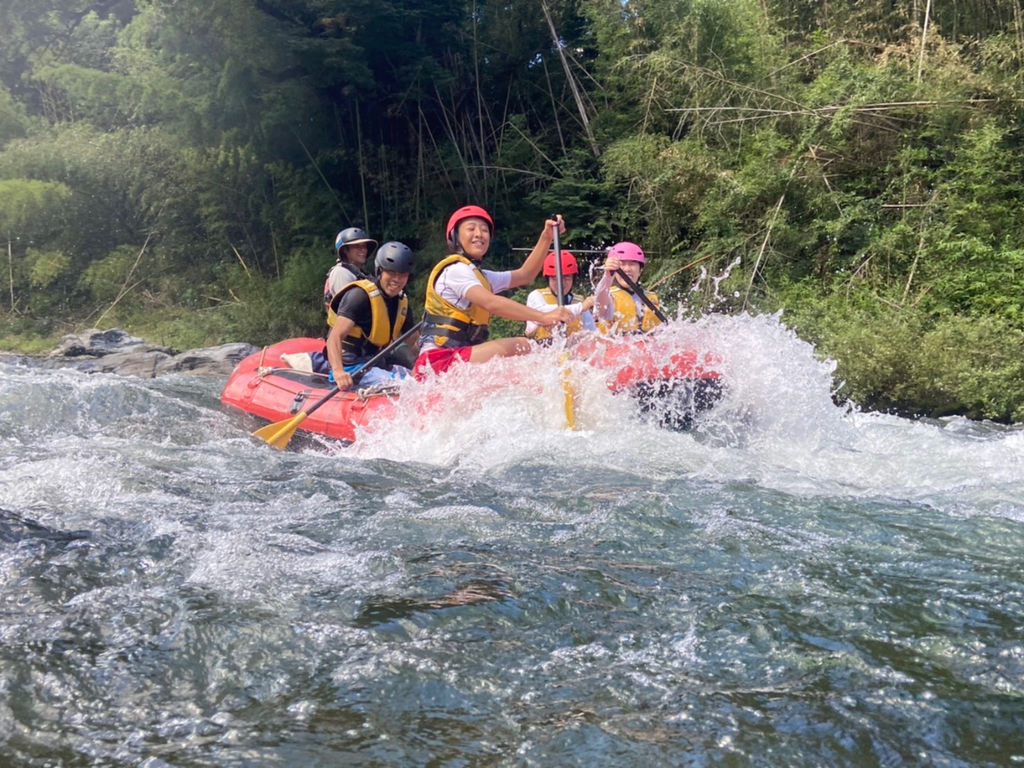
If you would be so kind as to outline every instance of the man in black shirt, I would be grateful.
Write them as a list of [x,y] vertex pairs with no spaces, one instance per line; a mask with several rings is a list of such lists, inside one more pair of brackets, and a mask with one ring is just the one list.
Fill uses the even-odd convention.
[[[338,318],[330,330],[324,352],[314,356],[314,368],[322,372],[331,371],[333,381],[343,390],[353,384],[352,373],[373,356],[397,338],[414,323],[409,315],[408,299],[404,292],[414,261],[412,250],[400,242],[392,241],[382,245],[378,250],[374,261],[376,273],[374,279],[357,280],[345,286],[332,298],[332,308]],[[418,342],[416,333],[388,357],[362,375],[360,382],[363,386],[390,383],[407,375],[410,364],[415,359]]]

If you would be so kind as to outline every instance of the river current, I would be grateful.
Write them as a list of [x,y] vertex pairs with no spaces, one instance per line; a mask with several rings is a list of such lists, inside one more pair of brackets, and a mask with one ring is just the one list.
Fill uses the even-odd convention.
[[1024,429],[954,419],[910,420],[844,406],[832,366],[775,317],[741,315],[675,323],[672,331],[722,356],[726,394],[689,432],[672,432],[639,420],[628,402],[585,378],[578,383],[579,428],[565,429],[560,394],[560,360],[554,352],[496,365],[496,374],[528,378],[537,385],[495,393],[456,378],[458,395],[363,435],[350,446],[300,436],[278,452],[250,434],[261,422],[219,404],[222,379],[179,375],[150,380],[77,372],[9,358],[0,367],[0,764],[23,766],[822,766],[1024,766]]

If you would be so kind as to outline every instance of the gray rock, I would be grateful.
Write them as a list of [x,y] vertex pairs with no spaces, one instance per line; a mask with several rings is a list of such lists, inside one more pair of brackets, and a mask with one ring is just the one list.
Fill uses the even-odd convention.
[[168,348],[156,347],[147,344],[143,339],[132,336],[120,329],[111,329],[103,332],[97,329],[90,329],[77,334],[69,334],[64,336],[56,348],[50,353],[50,357],[79,357],[84,356],[99,357],[134,347],[147,347],[172,352]]
[[212,347],[189,350],[160,361],[156,365],[156,375],[171,373],[222,374],[228,375],[242,359],[258,351],[260,348],[245,343],[237,342]]
[[132,348],[114,352],[83,361],[75,360],[71,362],[70,366],[82,371],[94,373],[101,372],[135,376],[146,378],[154,378],[157,374],[158,365],[162,362],[171,359],[171,355],[164,351],[140,345]]
[[172,373],[189,373],[228,376],[241,359],[257,351],[258,347],[244,343],[232,343],[206,348],[194,349],[179,353],[170,348],[152,345],[119,329],[102,330],[90,329],[78,334],[67,334],[49,356],[49,363],[57,365],[64,365],[88,372],[102,372],[151,378]]

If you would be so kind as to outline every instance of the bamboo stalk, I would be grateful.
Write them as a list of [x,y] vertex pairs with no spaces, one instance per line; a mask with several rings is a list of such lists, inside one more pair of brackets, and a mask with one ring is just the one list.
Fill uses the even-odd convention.
[[908,276],[905,286],[901,302],[905,304],[912,284],[921,255],[927,230],[926,226],[922,225],[917,248],[915,254]]
[[566,155],[566,147],[559,116],[559,112],[555,98],[549,70],[546,62],[546,58],[541,57],[541,61],[544,69],[548,92],[551,103],[556,129],[563,155]]
[[147,236],[133,264],[126,274],[122,285],[117,295],[114,300],[99,316],[95,322],[98,326],[103,319],[116,305],[126,295],[133,289],[144,281],[139,279],[130,285],[128,283],[138,266],[152,236],[152,231]]
[[319,164],[310,152],[308,148],[299,135],[293,130],[292,132],[302,149],[307,158],[333,197],[343,218],[347,220],[349,218],[337,193],[321,170]]
[[922,78],[925,54],[926,42],[930,19],[930,13],[932,4],[931,0],[926,0],[925,14],[921,38],[920,51],[917,75],[917,82],[920,83]]
[[369,220],[365,181],[366,168],[364,158],[361,125],[361,119],[358,100],[354,103],[354,107],[356,122],[359,169],[361,197],[363,208],[363,222],[364,226],[369,226]]
[[1024,13],[1020,7],[1020,3],[1016,0],[1012,0],[1012,5],[1013,9],[1016,35],[1019,50],[1018,55],[1024,55]]
[[13,251],[11,238],[9,234],[7,242],[7,251],[9,263],[9,277],[10,299],[10,311],[13,316],[15,305],[14,280],[13,275]]
[[[238,250],[233,243],[229,243],[230,246],[243,268],[247,276],[251,279],[252,276],[248,267],[242,256]],[[275,246],[275,262],[276,260],[276,244]]]
[[456,129],[456,125],[452,119],[452,115],[444,104],[440,92],[435,82],[435,93],[438,98],[438,104],[442,106],[441,114],[445,127],[446,133],[459,160],[467,186],[472,190],[475,186],[469,172],[469,164],[465,156],[464,147],[460,141],[459,133]]
[[749,295],[767,246],[771,233],[773,227],[785,198],[785,193],[783,193],[778,200],[773,212],[772,217],[767,228],[759,250],[758,257],[752,270],[750,279],[746,293],[744,297],[744,309],[748,306]]
[[[675,270],[659,278],[649,286],[652,290],[665,281],[677,274],[693,267],[716,255],[712,252],[698,258]],[[577,251],[573,250],[575,254]]]
[[570,68],[546,1],[542,0],[542,9],[552,35],[552,39],[559,56],[564,71],[579,112],[582,124],[593,153],[595,157],[600,157],[600,151],[593,133],[583,100],[578,86]]
[[478,138],[479,143],[478,146],[481,162],[485,162],[485,153],[484,149],[485,145],[483,123],[483,100],[480,85],[478,38],[478,26],[477,21],[478,17],[477,8],[477,3],[474,1],[472,10],[473,26],[473,49],[474,83],[477,105],[477,119],[479,135]]
[[[804,115],[820,116],[833,114],[842,110],[848,110],[855,113],[897,110],[910,107],[967,106],[1008,101],[1003,99],[982,98],[978,99],[950,100],[922,100],[872,103],[855,106],[847,105],[830,105],[814,108],[804,108],[789,110],[740,106],[736,107],[724,106],[694,107],[671,107],[664,110],[669,113],[702,112],[743,112],[758,113],[766,117]],[[1022,103],[1024,99],[1011,99],[1009,103]]]

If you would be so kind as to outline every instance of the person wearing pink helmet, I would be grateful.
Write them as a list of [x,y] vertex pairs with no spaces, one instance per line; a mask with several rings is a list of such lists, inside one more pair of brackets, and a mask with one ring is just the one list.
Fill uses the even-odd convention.
[[420,379],[430,371],[441,374],[457,362],[482,363],[499,356],[514,356],[528,353],[532,347],[525,337],[489,339],[489,319],[494,315],[517,321],[532,321],[546,327],[573,319],[571,313],[560,306],[546,313],[497,294],[531,283],[540,271],[543,260],[553,241],[553,227],[565,231],[561,215],[546,221],[535,246],[519,268],[507,271],[493,271],[482,268],[481,263],[489,248],[494,225],[492,217],[481,206],[469,205],[458,209],[449,218],[445,232],[450,254],[435,265],[428,278],[419,353],[413,371]]
[[[569,251],[561,250],[562,272],[562,287],[564,294],[562,304],[574,317],[566,323],[565,332],[567,336],[583,330],[595,331],[596,327],[591,311],[595,301],[593,296],[588,296],[580,301],[575,298],[572,292],[575,278],[579,271],[577,260]],[[545,257],[541,273],[546,279],[547,287],[536,289],[530,293],[527,299],[527,306],[546,312],[559,305],[557,294],[558,286],[556,255],[553,251]],[[532,321],[527,321],[524,335],[535,341],[544,341],[551,338],[551,330]]]
[[[610,248],[604,266],[605,273],[595,290],[595,312],[599,329],[604,333],[626,333],[650,330],[661,323],[660,317],[640,297],[631,290],[629,283],[618,274],[619,270],[626,274],[633,283],[638,283],[646,260],[644,252],[636,243],[625,241],[617,243]],[[647,297],[655,306],[660,307],[657,295],[649,291],[644,291]]]

